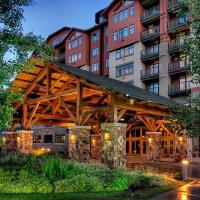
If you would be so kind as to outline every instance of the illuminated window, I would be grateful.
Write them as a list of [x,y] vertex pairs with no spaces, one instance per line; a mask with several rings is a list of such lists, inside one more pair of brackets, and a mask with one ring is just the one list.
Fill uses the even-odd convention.
[[41,143],[42,141],[41,135],[39,134],[34,134],[33,137],[33,143]]
[[66,141],[65,135],[55,135],[55,143],[65,143]]

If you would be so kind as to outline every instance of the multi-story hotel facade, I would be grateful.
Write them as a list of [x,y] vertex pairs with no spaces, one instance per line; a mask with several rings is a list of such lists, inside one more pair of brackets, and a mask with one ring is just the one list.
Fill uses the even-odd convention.
[[191,23],[190,17],[186,15],[182,16],[178,16],[179,8],[187,9],[182,0],[115,0],[107,7],[96,13],[95,18],[96,25],[90,29],[84,30],[76,28],[65,27],[52,34],[47,38],[47,42],[55,48],[58,61],[69,65],[91,71],[98,74],[129,83],[165,97],[170,98],[178,102],[186,102],[187,98],[190,93],[199,94],[199,87],[192,86],[188,73],[190,66],[187,56],[184,52],[184,36],[190,33]]

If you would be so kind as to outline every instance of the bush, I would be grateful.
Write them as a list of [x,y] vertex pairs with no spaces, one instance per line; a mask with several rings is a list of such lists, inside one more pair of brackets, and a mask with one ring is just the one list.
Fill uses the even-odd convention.
[[18,172],[13,170],[6,171],[1,168],[0,169],[0,193],[49,193],[53,191],[53,187],[52,186],[46,178],[36,173],[31,172],[26,170],[22,170]]
[[99,178],[91,176],[90,177],[85,175],[86,174],[82,174],[70,179],[66,179],[59,181],[58,180],[55,184],[55,192],[62,192],[60,193],[67,192],[103,192],[104,190],[103,183]]
[[112,181],[112,183],[106,187],[106,191],[110,192],[113,191],[122,191],[127,190],[129,186],[128,179],[126,178],[114,178]]

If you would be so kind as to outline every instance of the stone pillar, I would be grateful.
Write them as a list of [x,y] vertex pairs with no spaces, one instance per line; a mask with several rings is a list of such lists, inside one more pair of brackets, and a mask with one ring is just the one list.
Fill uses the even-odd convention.
[[2,134],[3,150],[4,152],[9,153],[7,152],[12,152],[17,151],[17,134],[14,132],[3,132]]
[[193,145],[192,138],[190,138],[184,135],[185,136],[180,136],[176,135],[175,138],[175,161],[180,162],[185,159],[186,159],[190,161],[192,161],[192,157]]
[[17,134],[17,147],[19,152],[25,154],[27,154],[32,153],[33,139],[33,131],[21,130],[16,132]]
[[121,168],[125,167],[126,163],[126,130],[127,124],[117,123],[106,123],[108,124],[103,124],[101,125],[102,131],[102,151],[101,158],[102,162],[106,163],[110,168]]
[[86,161],[90,160],[90,135],[91,127],[87,126],[77,126],[73,127],[70,127],[69,135],[69,139],[68,154],[69,158],[75,160]]
[[96,160],[100,160],[101,158],[101,135],[91,135],[91,158]]
[[146,132],[147,142],[147,161],[159,161],[161,159],[162,151],[162,133],[160,132]]

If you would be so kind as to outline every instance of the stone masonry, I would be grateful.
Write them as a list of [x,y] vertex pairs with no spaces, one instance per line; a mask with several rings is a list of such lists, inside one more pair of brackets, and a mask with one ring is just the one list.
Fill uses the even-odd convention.
[[146,156],[147,161],[159,161],[161,159],[162,153],[162,133],[160,132],[146,132],[147,142],[147,158]]
[[90,159],[90,133],[91,127],[87,126],[77,126],[73,127],[70,127],[69,136],[68,157],[69,156],[70,159],[81,161],[89,161]]
[[97,160],[101,160],[101,135],[91,135],[91,158]]
[[103,124],[101,125],[102,131],[102,147],[101,160],[111,168],[122,168],[126,166],[126,130],[127,124],[117,123],[106,123],[108,124]]
[[3,149],[6,153],[10,152],[17,151],[17,134],[13,132],[4,132],[2,133],[3,143]]

